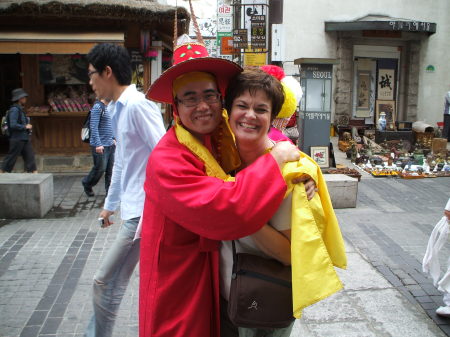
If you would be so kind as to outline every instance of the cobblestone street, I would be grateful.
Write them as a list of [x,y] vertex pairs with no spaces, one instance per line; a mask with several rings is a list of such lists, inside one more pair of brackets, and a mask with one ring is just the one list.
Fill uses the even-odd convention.
[[[421,263],[430,233],[442,214],[445,203],[450,194],[450,183],[448,178],[425,179],[412,181],[374,178],[364,176],[359,185],[357,208],[336,210],[346,240],[349,263],[348,271],[338,271],[345,285],[345,290],[305,310],[303,318],[296,323],[292,335],[296,337],[349,336],[450,336],[450,321],[436,317],[434,311],[442,302],[442,296],[421,271]],[[96,197],[90,198],[85,197],[81,184],[81,176],[59,175],[54,177],[55,195],[54,209],[43,219],[0,221],[0,337],[61,336],[82,336],[92,311],[91,298],[91,281],[95,270],[116,234],[118,223],[109,229],[99,229],[96,219],[104,198],[101,181],[95,189]],[[137,336],[138,274],[136,270],[121,307],[114,337]],[[450,252],[449,246],[441,254],[443,267]]]

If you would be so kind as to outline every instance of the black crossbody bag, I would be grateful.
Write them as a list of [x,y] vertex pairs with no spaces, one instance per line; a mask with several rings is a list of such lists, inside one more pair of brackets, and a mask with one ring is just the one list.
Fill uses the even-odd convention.
[[246,253],[236,253],[235,242],[232,242],[233,254],[233,267],[229,301],[228,302],[228,313],[230,321],[236,326],[255,328],[283,328],[288,326],[294,321],[293,312],[292,295],[291,266],[286,266],[274,259],[269,259],[259,256]]

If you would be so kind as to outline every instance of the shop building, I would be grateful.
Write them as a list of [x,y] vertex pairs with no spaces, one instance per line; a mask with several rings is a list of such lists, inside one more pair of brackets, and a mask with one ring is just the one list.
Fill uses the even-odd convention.
[[[133,65],[133,81],[139,89],[145,92],[151,83],[170,63],[172,48],[175,7],[162,4],[152,0],[66,1],[62,0],[54,1],[41,0],[35,1],[0,1],[0,109],[2,116],[9,106],[11,89],[23,87],[29,95],[26,109],[33,125],[33,145],[37,155],[46,156],[50,162],[53,156],[61,158],[67,156],[65,160],[59,161],[61,166],[73,165],[84,166],[77,158],[77,154],[89,154],[88,145],[81,142],[80,135],[81,126],[95,97],[88,83],[86,55],[95,44],[103,42],[117,43],[123,45],[130,51]],[[179,7],[177,14],[179,31],[184,31],[189,21],[188,11]],[[0,140],[0,154],[7,152],[7,140],[3,136]]]
[[[313,95],[310,89],[321,91],[319,97],[330,102],[331,122],[336,125],[349,124],[374,127],[377,120],[377,113],[386,109],[392,113],[392,127],[395,128],[395,121],[424,121],[433,126],[443,120],[444,96],[450,89],[450,64],[449,60],[450,46],[448,42],[450,3],[446,0],[436,0],[432,4],[417,0],[396,2],[387,0],[351,2],[341,0],[333,1],[325,0],[311,1],[277,0],[283,16],[271,27],[278,32],[276,36],[272,35],[272,47],[280,45],[278,56],[272,60],[280,61],[287,73],[301,77],[303,68],[313,72],[316,66],[316,76],[330,76],[330,90],[310,87],[307,95]],[[324,65],[332,65],[332,72],[322,72]],[[319,107],[321,102],[313,102]]]

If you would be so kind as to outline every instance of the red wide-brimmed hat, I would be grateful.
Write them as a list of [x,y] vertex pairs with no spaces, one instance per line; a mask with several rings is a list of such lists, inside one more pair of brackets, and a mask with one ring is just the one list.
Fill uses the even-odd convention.
[[147,92],[146,97],[152,100],[165,103],[173,103],[173,95],[172,90],[174,80],[184,74],[191,72],[206,72],[212,74],[216,79],[218,87],[223,97],[229,80],[243,70],[238,64],[225,59],[210,57],[203,41],[193,10],[191,1],[189,0],[191,11],[191,17],[194,24],[194,29],[197,36],[197,42],[186,42],[176,47],[176,41],[178,36],[177,31],[177,11],[175,11],[174,40],[173,65],[162,74],[150,87]]
[[242,68],[237,64],[228,60],[219,58],[209,57],[206,47],[202,43],[196,42],[188,42],[176,47],[173,56],[173,66],[168,69],[152,84],[147,93],[147,98],[155,101],[167,103],[173,103],[173,98],[172,89],[174,80],[185,73],[200,71],[198,72],[206,72],[212,74],[216,78],[217,84],[222,95],[224,95],[228,82],[236,75],[242,71]]

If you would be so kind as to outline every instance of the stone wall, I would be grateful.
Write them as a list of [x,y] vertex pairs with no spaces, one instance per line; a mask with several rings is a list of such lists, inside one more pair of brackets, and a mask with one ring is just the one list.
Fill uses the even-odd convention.
[[416,121],[418,116],[418,104],[421,40],[403,41],[383,41],[383,42],[359,39],[340,32],[337,37],[337,49],[336,53],[339,64],[335,66],[334,72],[335,82],[333,91],[335,106],[335,110],[334,121],[335,125],[342,125],[344,120],[350,120],[352,117],[353,75],[353,45],[357,44],[378,45],[376,44],[390,45],[394,46],[403,44],[402,54],[399,73],[400,79],[400,86],[397,111],[397,121],[401,115],[407,121]]
[[407,67],[408,71],[406,77],[407,84],[406,87],[406,119],[409,121],[417,121],[418,98],[419,84],[420,60],[420,48],[421,44],[420,41],[409,41],[409,55],[407,55],[408,61]]
[[[57,173],[81,173],[88,172],[91,168],[93,164],[92,160],[92,156],[89,154],[79,154],[75,155],[66,156],[60,155],[36,155],[36,163],[38,172]],[[24,172],[24,168],[23,161],[21,157],[19,157],[14,167],[13,172],[18,173]],[[0,157],[0,162],[3,162],[4,156]]]
[[334,91],[335,111],[334,124],[341,124],[342,117],[350,119],[351,117],[352,80],[353,58],[353,49],[352,51],[353,44],[351,39],[338,36],[337,41],[337,57],[339,64],[335,66],[335,80]]

